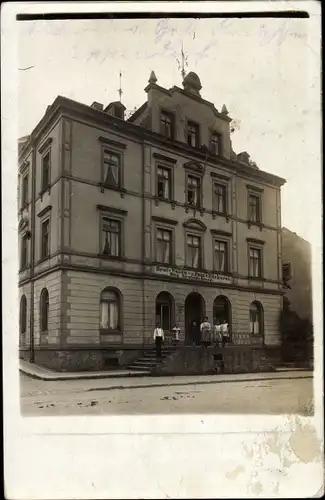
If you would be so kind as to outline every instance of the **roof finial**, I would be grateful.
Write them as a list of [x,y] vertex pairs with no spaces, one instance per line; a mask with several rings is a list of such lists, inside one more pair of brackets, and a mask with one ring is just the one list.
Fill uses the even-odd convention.
[[185,55],[183,48],[183,43],[182,41],[181,54],[181,62],[178,58],[177,60],[178,68],[181,72],[181,75],[183,79],[185,78],[186,74],[185,68],[188,66],[187,57],[189,56]]
[[223,104],[221,111],[222,114],[228,115],[229,113],[227,108],[225,104]]
[[154,71],[152,69],[148,82],[151,84],[155,84],[157,82],[157,78]]
[[121,98],[123,93],[122,88],[122,73],[120,70],[119,75],[119,80],[120,86],[118,90],[119,96],[119,100],[121,103]]

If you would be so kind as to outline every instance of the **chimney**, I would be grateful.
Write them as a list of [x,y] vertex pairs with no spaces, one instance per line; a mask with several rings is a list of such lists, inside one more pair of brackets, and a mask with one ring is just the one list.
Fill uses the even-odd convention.
[[103,111],[103,106],[104,108],[103,104],[99,103],[95,101],[91,104],[90,108],[91,107],[99,111]]
[[240,153],[237,156],[238,161],[239,161],[248,165],[249,165],[249,163],[250,155],[245,151]]
[[120,119],[123,120],[126,118],[124,117],[126,108],[120,101],[115,101],[117,102],[111,102],[103,111],[110,115]]

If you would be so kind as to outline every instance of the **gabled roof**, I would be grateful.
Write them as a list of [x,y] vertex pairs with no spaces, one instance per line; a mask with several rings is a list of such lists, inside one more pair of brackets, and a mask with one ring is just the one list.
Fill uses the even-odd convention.
[[135,121],[145,110],[146,112],[146,110],[148,106],[147,102],[146,102],[140,106],[128,119],[127,121],[131,122],[131,123]]

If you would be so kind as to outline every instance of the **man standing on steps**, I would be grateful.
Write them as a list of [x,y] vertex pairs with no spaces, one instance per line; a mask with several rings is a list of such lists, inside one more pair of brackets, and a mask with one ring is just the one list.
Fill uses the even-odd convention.
[[162,354],[161,349],[162,351],[162,345],[164,338],[164,332],[162,328],[161,329],[160,324],[161,323],[157,322],[153,337],[155,341],[156,352],[156,356],[157,360],[161,360]]

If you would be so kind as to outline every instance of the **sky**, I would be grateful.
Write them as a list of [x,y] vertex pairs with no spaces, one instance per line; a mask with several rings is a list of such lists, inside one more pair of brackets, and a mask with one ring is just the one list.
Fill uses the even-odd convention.
[[58,94],[89,105],[95,100],[105,105],[119,98],[119,72],[122,71],[122,100],[129,111],[145,102],[147,97],[145,91],[151,70],[155,71],[159,85],[169,89],[174,85],[183,86],[177,61],[180,57],[182,44],[188,61],[187,71],[194,71],[200,76],[203,98],[214,103],[218,111],[226,103],[230,117],[237,122],[237,130],[231,135],[234,152],[247,151],[260,169],[285,178],[287,182],[282,189],[282,224],[311,242],[315,226],[312,213],[319,212],[321,178],[320,165],[320,108],[318,64],[319,56],[315,46],[318,35],[310,29],[310,19],[146,19],[47,21],[19,22],[19,136],[29,135]]

